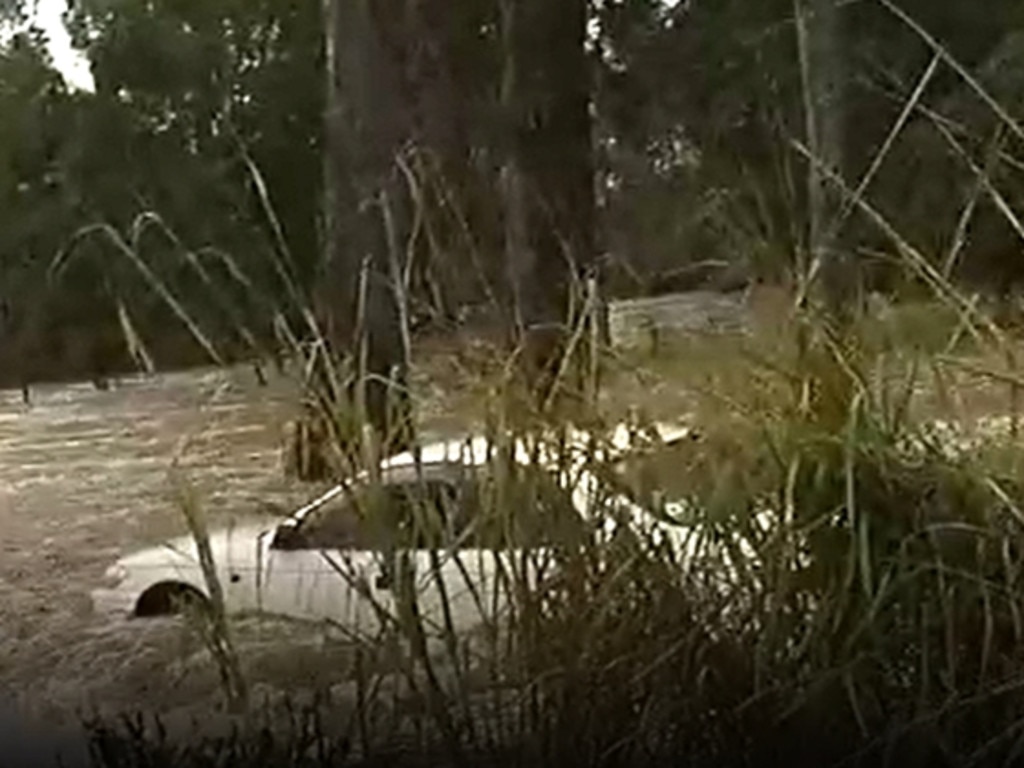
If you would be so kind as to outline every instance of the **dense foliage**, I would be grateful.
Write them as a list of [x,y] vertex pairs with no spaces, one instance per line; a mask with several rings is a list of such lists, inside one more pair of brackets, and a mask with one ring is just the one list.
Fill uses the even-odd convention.
[[[29,24],[31,4],[5,2],[0,14],[26,13],[0,44],[0,293],[5,311],[0,367],[6,379],[80,375],[97,366],[132,365],[123,337],[127,323],[160,365],[175,365],[210,356],[168,319],[168,301],[152,290],[153,274],[210,329],[218,354],[229,359],[270,336],[274,312],[288,313],[322,281],[322,133],[325,86],[322,11],[316,3],[82,0],[66,16],[74,40],[91,61],[95,93],[69,90],[47,56],[44,35]],[[599,202],[598,233],[609,290],[622,294],[694,285],[731,264],[717,283],[730,286],[750,276],[784,277],[805,242],[806,195],[799,51],[791,1],[663,4],[652,0],[594,3],[590,28]],[[944,58],[866,188],[866,199],[920,250],[972,281],[1001,286],[1018,277],[1014,221],[975,177],[984,168],[1012,211],[1019,173],[1012,151],[1021,139],[952,65],[955,61],[1014,116],[1020,104],[1024,56],[1024,11],[1012,1],[945,5],[905,0],[899,6],[942,46]],[[501,12],[496,2],[468,2],[450,14],[447,59],[421,44],[408,64],[430,78],[447,65],[447,101],[420,107],[423,135],[438,134],[430,109],[445,111],[447,149],[421,202],[433,213],[424,230],[441,242],[449,263],[432,263],[414,281],[416,308],[444,310],[487,294],[483,281],[501,281],[502,212],[498,190],[501,156]],[[870,167],[935,52],[884,2],[843,4],[842,98],[835,106],[845,123],[842,177],[854,188]],[[876,285],[893,282],[884,255],[893,244],[855,209],[841,228],[842,241]],[[50,270],[60,253],[63,269]]]

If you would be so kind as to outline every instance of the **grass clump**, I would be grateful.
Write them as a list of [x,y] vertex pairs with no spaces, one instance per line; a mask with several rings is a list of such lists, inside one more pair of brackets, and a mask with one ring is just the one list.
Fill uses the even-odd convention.
[[[483,643],[472,646],[444,620],[424,618],[411,592],[389,626],[402,650],[390,669],[355,672],[354,695],[342,708],[314,708],[316,729],[335,746],[292,750],[295,735],[276,727],[253,731],[251,713],[239,735],[173,757],[176,765],[245,765],[259,742],[259,760],[287,760],[296,765],[355,765],[385,754],[393,763],[628,766],[637,765],[1011,765],[1019,739],[1022,631],[1022,455],[1010,428],[985,436],[1014,415],[993,413],[970,428],[932,419],[917,403],[945,385],[942,371],[918,348],[881,345],[857,322],[839,330],[808,310],[795,313],[783,326],[730,342],[728,358],[707,357],[686,376],[671,370],[690,403],[691,435],[670,444],[640,435],[649,424],[637,415],[631,451],[617,459],[610,438],[619,413],[601,402],[585,405],[590,442],[581,446],[557,415],[525,424],[517,402],[497,385],[490,405],[496,482],[482,493],[477,522],[500,554],[502,536],[514,536],[526,510],[546,509],[516,477],[509,453],[517,443],[533,446],[532,468],[586,469],[605,480],[606,491],[590,496],[589,524],[540,552],[501,560],[506,575],[494,588],[507,594],[512,613],[501,621],[483,621]],[[163,765],[145,733],[129,739],[133,756],[111,757],[118,741],[105,731],[107,755],[96,765]],[[408,693],[402,713],[392,697],[390,727],[361,722],[394,677]],[[619,493],[646,509],[649,525],[624,527]],[[439,558],[458,555],[453,539],[425,513]],[[531,579],[533,556],[547,558],[549,578]]]
[[[747,548],[736,584],[745,626],[756,628],[750,653],[753,701],[771,701],[778,729],[788,724],[807,735],[831,733],[824,755],[862,752],[876,760],[904,729],[920,742],[925,725],[934,747],[959,762],[978,757],[981,744],[1012,733],[1018,709],[994,693],[1017,681],[1020,671],[1020,477],[1006,462],[993,463],[991,451],[950,451],[949,439],[914,417],[913,402],[922,387],[912,349],[899,361],[907,374],[894,385],[891,364],[854,330],[836,334],[824,323],[812,322],[799,330],[789,348],[751,359],[747,374],[715,380],[704,411],[715,415],[699,422],[705,446],[672,471],[689,490],[702,523],[718,535],[739,533]],[[1004,443],[1003,456],[1018,449]]]

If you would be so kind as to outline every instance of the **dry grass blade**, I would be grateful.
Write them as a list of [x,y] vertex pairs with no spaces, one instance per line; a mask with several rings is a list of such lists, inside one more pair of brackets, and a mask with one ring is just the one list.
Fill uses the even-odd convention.
[[927,88],[938,69],[940,56],[935,54],[923,73],[881,146],[853,192],[845,201],[829,229],[833,237],[847,220],[850,214],[862,199],[871,183],[883,166],[887,157],[919,104]]
[[936,128],[942,135],[969,169],[976,179],[978,184],[989,196],[997,209],[1017,236],[1024,242],[1024,226],[1006,198],[995,186],[992,180],[992,169],[994,153],[990,151],[990,155],[987,169],[977,165],[963,146],[943,125],[936,123]]
[[274,246],[271,250],[273,264],[295,307],[306,306],[295,278],[295,269],[286,237],[275,208],[270,197],[270,192],[263,175],[239,132],[229,122],[229,128],[238,146],[243,162],[255,188],[260,205],[274,236]]
[[[983,339],[981,328],[985,329],[994,339],[1004,339],[1002,331],[949,281],[931,263],[922,253],[901,236],[896,228],[875,208],[865,200],[860,200],[855,203],[866,216],[892,243],[911,269],[931,287],[941,299],[955,308],[964,324],[979,341]],[[795,149],[809,161],[819,166],[827,179],[845,195],[852,196],[852,192],[841,177],[833,171],[823,167],[818,159],[800,142],[794,142]]]
[[[991,185],[988,181],[993,173],[1002,153],[1002,149],[1004,131],[1000,129],[995,132],[989,145],[984,171],[976,174],[976,179],[966,204],[958,220],[957,225],[949,251],[943,263],[943,274],[948,278],[952,276],[954,269],[967,242],[967,235],[968,229],[982,195]],[[953,135],[942,121],[937,121],[936,125],[941,127],[943,135]]]
[[217,665],[229,708],[236,713],[246,712],[248,704],[248,689],[241,667],[238,654],[234,646],[228,624],[223,591],[210,543],[206,519],[194,490],[176,465],[172,470],[172,479],[176,494],[176,502],[188,525],[189,531],[196,545],[200,564],[209,595],[209,605],[195,606],[194,612],[189,612],[190,605],[186,607],[185,614],[188,619],[196,624]]
[[[195,622],[217,665],[229,707],[236,712],[246,712],[249,703],[248,688],[234,644],[228,621],[223,589],[213,555],[205,513],[181,466],[185,454],[195,435],[186,434],[179,440],[172,459],[170,474],[176,502],[186,522],[196,548],[210,603],[196,607],[190,618]],[[210,398],[211,403],[219,399],[224,388],[220,387]]]
[[155,372],[156,366],[141,337],[136,330],[130,314],[123,301],[117,301],[118,318],[125,338],[129,353],[142,369],[151,375]]
[[948,49],[908,13],[890,0],[876,0],[908,27],[955,71],[963,80],[985,103],[1014,135],[1019,139],[1024,140],[1024,128],[1006,109],[960,62]]
[[130,246],[116,229],[107,224],[97,224],[83,228],[76,232],[67,248],[55,257],[49,268],[50,279],[57,278],[74,254],[76,246],[85,239],[94,235],[102,235],[115,246],[115,250],[130,261],[139,271],[151,287],[182,322],[194,338],[208,354],[213,363],[223,366],[225,362],[213,343],[165,283],[161,280],[140,255]]
[[[133,227],[133,249],[137,252],[141,252],[141,239],[147,225],[157,227],[162,235],[172,244],[198,276],[209,291],[217,305],[228,315],[235,329],[254,353],[262,354],[262,349],[254,334],[244,320],[237,306],[225,293],[200,260],[198,253],[186,247],[160,216],[151,211],[138,216]],[[229,265],[229,274],[235,276],[241,273],[233,259],[219,250],[214,250],[221,262]],[[242,282],[247,288],[251,288],[251,281]]]

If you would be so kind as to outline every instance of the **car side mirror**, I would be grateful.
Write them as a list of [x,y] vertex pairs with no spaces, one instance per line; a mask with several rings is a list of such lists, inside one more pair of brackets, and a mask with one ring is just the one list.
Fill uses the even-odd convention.
[[292,524],[282,524],[276,528],[271,544],[271,548],[281,550],[293,550],[302,549],[305,544],[305,537],[298,527]]

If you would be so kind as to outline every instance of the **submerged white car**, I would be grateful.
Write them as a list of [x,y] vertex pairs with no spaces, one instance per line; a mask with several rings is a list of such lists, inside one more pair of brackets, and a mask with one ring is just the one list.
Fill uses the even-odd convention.
[[[493,447],[481,439],[436,444],[386,460],[375,483],[365,473],[337,486],[274,525],[247,525],[211,531],[209,541],[227,613],[254,612],[327,622],[354,636],[370,639],[407,612],[412,594],[421,625],[464,634],[507,610],[516,584],[535,583],[552,567],[551,555],[559,546],[570,545],[586,532],[602,485],[584,468],[584,463],[539,457],[520,445],[513,462],[493,462]],[[105,586],[91,594],[98,612],[144,617],[171,614],[188,605],[209,606],[210,592],[193,539],[186,537],[121,558],[105,573]],[[640,509],[622,501],[635,515]]]

